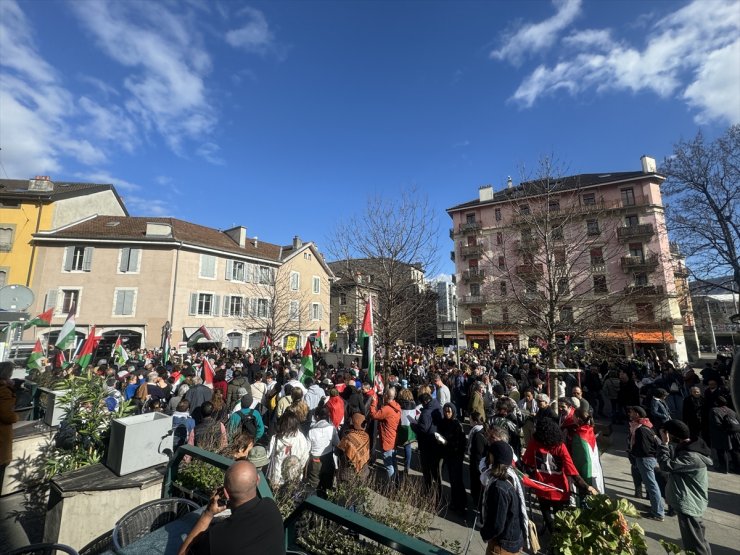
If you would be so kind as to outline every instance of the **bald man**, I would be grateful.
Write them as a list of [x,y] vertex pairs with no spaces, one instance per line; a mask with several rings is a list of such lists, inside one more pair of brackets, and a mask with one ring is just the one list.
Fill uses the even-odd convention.
[[[259,478],[255,465],[247,461],[235,461],[226,472],[224,484],[211,499],[207,507],[185,540],[177,555],[240,555],[246,553],[285,554],[283,521],[277,506],[272,498],[258,498],[257,493]],[[224,511],[227,507],[231,509],[231,516],[212,522],[215,515]]]

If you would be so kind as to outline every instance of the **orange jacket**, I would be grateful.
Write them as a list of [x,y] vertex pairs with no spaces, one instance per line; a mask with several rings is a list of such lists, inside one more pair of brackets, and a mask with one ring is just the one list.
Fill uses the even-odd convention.
[[396,438],[401,416],[401,409],[399,404],[394,400],[384,405],[382,409],[377,410],[377,400],[374,399],[370,407],[370,416],[375,420],[379,421],[379,426],[382,448],[383,452],[395,450]]

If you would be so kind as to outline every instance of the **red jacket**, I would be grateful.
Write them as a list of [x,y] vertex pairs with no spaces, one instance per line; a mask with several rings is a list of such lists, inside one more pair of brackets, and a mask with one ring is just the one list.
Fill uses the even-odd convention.
[[399,404],[394,400],[390,401],[379,410],[377,408],[377,398],[372,401],[369,412],[371,417],[375,420],[379,421],[379,426],[382,448],[383,452],[395,450],[396,438],[401,416],[401,409]]
[[341,396],[337,396],[333,397],[330,397],[326,403],[326,406],[330,416],[330,418],[335,428],[339,428],[344,417],[345,409],[345,403]]

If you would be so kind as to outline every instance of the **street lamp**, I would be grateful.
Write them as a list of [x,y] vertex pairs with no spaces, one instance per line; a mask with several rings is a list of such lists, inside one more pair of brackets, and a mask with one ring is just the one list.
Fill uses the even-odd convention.
[[714,330],[712,318],[710,309],[708,299],[709,298],[705,297],[705,304],[707,311],[713,347],[713,351],[712,352],[716,353],[717,349],[716,338]]
[[459,369],[461,360],[460,358],[459,337],[459,321],[458,308],[457,295],[453,299],[453,304],[455,311],[455,327],[456,333],[455,337],[456,355],[456,361]]

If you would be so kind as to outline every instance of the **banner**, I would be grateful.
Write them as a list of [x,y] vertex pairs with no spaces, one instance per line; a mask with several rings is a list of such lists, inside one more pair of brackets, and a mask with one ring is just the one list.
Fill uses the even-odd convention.
[[445,351],[444,348],[445,347],[440,346],[435,348],[435,354],[438,356],[443,356]]
[[541,352],[539,347],[529,347],[528,352],[529,355],[532,356],[536,356],[540,354],[540,352]]
[[297,345],[298,339],[298,337],[294,335],[291,335],[286,338],[285,351],[290,351],[295,350]]

